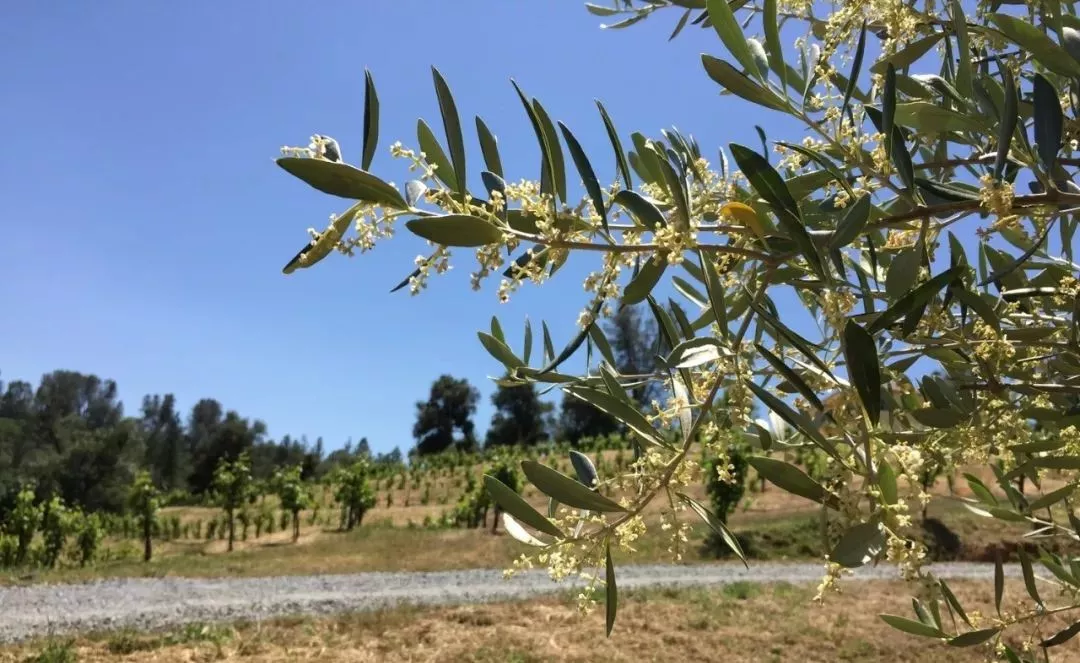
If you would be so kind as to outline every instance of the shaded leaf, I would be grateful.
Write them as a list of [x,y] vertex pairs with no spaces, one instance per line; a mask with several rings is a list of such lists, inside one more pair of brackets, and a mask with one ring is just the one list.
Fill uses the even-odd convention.
[[436,68],[432,66],[432,73],[447,142],[459,194],[464,194],[467,189],[467,178],[466,157],[463,136],[457,109],[451,92],[442,75]]
[[487,170],[503,178],[503,169],[497,143],[497,139],[482,119],[477,115],[475,122],[482,153]]
[[365,171],[369,171],[377,146],[379,131],[379,120],[380,110],[379,101],[373,78],[369,70],[365,69],[365,95],[363,144],[361,164],[360,168]]
[[596,469],[591,460],[588,456],[575,450],[570,450],[570,459],[580,482],[584,485],[590,488],[595,488],[598,481],[598,475]]
[[850,380],[855,386],[872,426],[877,427],[880,418],[881,402],[881,379],[879,358],[876,345],[872,336],[854,321],[849,319],[846,323],[844,331],[844,353]]
[[610,637],[617,614],[617,589],[615,572],[610,549],[610,542],[606,547],[605,593],[606,591],[605,609],[606,635]]
[[1065,643],[1080,633],[1080,620],[1063,629],[1052,636],[1040,642],[1039,646],[1045,648],[1057,646]]
[[809,385],[792,369],[785,364],[782,359],[778,357],[760,343],[755,343],[755,348],[766,360],[769,364],[783,376],[785,380],[798,390],[801,395],[820,412],[825,412],[824,406],[817,395]]
[[867,331],[873,334],[886,328],[913,310],[924,306],[943,288],[952,281],[962,275],[965,270],[964,266],[958,265],[935,276],[901,298],[879,316],[868,326]]
[[456,175],[445,152],[430,128],[423,119],[419,119],[417,125],[417,132],[420,149],[428,163],[435,167],[434,173],[437,178],[452,191],[458,191],[458,184]]
[[977,645],[985,642],[999,633],[1001,628],[988,628],[966,632],[949,639],[947,645],[955,647],[968,647]]
[[886,276],[885,289],[889,297],[893,299],[898,299],[911,290],[917,279],[921,263],[921,252],[918,247],[911,247],[897,254],[893,259]]
[[532,101],[536,115],[544,134],[547,146],[553,180],[553,185],[560,200],[567,203],[567,183],[565,171],[565,165],[561,146],[553,123],[545,110],[538,100],[534,99]]
[[586,155],[581,146],[570,130],[562,122],[558,123],[569,151],[586,189],[592,201],[594,208],[601,218],[602,226],[606,232],[608,229],[608,222],[601,187]]
[[814,243],[802,222],[798,206],[780,175],[775,171],[761,155],[741,145],[732,143],[729,148],[741,171],[759,195],[769,203],[776,215],[785,234],[794,241],[813,270],[820,275],[824,275],[823,265]]
[[653,230],[666,225],[666,220],[660,210],[641,194],[628,189],[622,189],[614,197],[611,204],[617,204],[627,209],[638,223]]
[[744,552],[736,537],[718,517],[707,508],[683,493],[677,491],[676,496],[688,505],[715,533],[719,535],[732,552],[734,552],[743,563],[745,567],[749,568]]
[[795,410],[778,398],[753,382],[747,380],[743,382],[761,400],[765,403],[768,408],[805,435],[821,448],[837,459],[837,453],[833,445],[826,440],[816,425],[803,414]]
[[1018,107],[1019,103],[1015,80],[1009,68],[1002,67],[1002,73],[1004,84],[1004,106],[999,120],[998,147],[993,173],[994,179],[1000,181],[1007,162],[1013,136],[1015,132],[1018,120]]
[[1035,140],[1037,144],[1038,155],[1045,171],[1051,173],[1057,159],[1057,155],[1061,145],[1063,129],[1063,114],[1057,91],[1049,81],[1039,73],[1035,73],[1034,78],[1033,111]]
[[645,261],[638,273],[627,285],[623,293],[622,301],[623,305],[632,305],[643,301],[650,293],[659,281],[667,267],[668,261],[660,255]]
[[870,195],[862,195],[849,208],[839,223],[830,241],[830,249],[840,249],[850,244],[857,239],[864,229],[869,218],[871,207]]
[[859,523],[846,529],[829,555],[829,560],[845,568],[858,568],[873,560],[884,548],[886,538],[884,530],[878,522]]
[[626,190],[632,190],[633,186],[632,180],[630,174],[630,169],[626,159],[626,155],[624,151],[616,129],[610,117],[602,103],[598,100],[595,101],[604,123],[606,131],[616,156],[616,166],[623,180],[623,184]]
[[485,474],[484,479],[485,487],[490,497],[506,512],[510,514],[519,521],[539,531],[562,539],[563,534],[553,523],[538,512],[517,493],[493,476]]

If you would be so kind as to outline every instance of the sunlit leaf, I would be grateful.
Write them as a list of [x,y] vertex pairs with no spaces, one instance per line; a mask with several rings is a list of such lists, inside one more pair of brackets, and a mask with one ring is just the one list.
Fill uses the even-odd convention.
[[503,231],[488,221],[475,216],[454,214],[432,217],[422,217],[407,221],[406,226],[411,232],[423,238],[442,245],[453,247],[478,247],[503,242]]
[[773,110],[785,110],[783,100],[771,90],[760,85],[725,61],[703,53],[701,59],[707,75],[726,90],[743,99]]
[[409,207],[399,191],[392,186],[367,172],[344,163],[315,158],[289,157],[277,158],[276,163],[283,169],[316,189],[325,193],[343,198],[380,204],[393,209],[403,210]]
[[521,469],[530,482],[545,494],[570,507],[601,512],[626,512],[625,508],[601,494],[585,486],[581,482],[533,460],[522,460]]
[[784,490],[788,492],[835,509],[839,507],[838,500],[820,484],[798,468],[786,462],[763,456],[750,456],[748,462],[760,476]]

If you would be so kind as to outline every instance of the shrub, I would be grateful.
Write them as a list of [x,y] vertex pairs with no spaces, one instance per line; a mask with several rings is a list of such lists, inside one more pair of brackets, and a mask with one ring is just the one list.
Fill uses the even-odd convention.
[[134,514],[141,532],[144,546],[143,560],[149,562],[152,556],[152,546],[153,530],[157,522],[157,513],[159,506],[158,497],[159,493],[152,481],[150,474],[145,471],[140,471],[137,475],[128,495],[128,507]]
[[80,566],[85,567],[96,559],[103,535],[100,518],[97,514],[88,514],[78,511],[75,516],[73,527],[76,536],[77,560]]

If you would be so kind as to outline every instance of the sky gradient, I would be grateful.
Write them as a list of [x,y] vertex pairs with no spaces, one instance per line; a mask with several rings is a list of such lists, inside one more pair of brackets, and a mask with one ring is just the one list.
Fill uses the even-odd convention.
[[498,304],[495,279],[473,293],[467,278],[476,261],[466,252],[420,297],[388,290],[410,271],[426,243],[404,230],[368,254],[349,259],[335,253],[315,268],[284,276],[280,269],[307,240],[307,227],[323,228],[343,202],[313,190],[272,163],[282,145],[304,146],[313,132],[334,136],[349,162],[358,162],[362,139],[364,67],[371,69],[382,104],[381,137],[372,171],[401,185],[406,179],[402,163],[389,157],[392,141],[416,146],[416,119],[422,116],[443,140],[430,67],[437,66],[453,90],[466,131],[470,171],[477,181],[482,162],[472,118],[479,113],[497,135],[508,179],[538,178],[539,154],[530,125],[510,82],[511,77],[575,132],[604,182],[614,178],[614,160],[593,99],[602,99],[627,144],[633,130],[652,136],[673,125],[695,136],[712,162],[719,146],[735,141],[760,149],[754,123],[761,124],[772,138],[801,139],[800,128],[739,100],[722,96],[701,68],[700,52],[723,53],[714,32],[691,27],[671,43],[666,40],[679,14],[668,10],[625,30],[604,30],[578,1],[519,3],[473,0],[452,3],[375,0],[309,3],[111,2],[11,4],[0,27],[0,83],[6,155],[0,162],[0,265],[0,303],[7,316],[0,328],[0,378],[37,381],[43,373],[62,367],[116,379],[130,415],[145,393],[175,393],[185,413],[200,397],[216,397],[225,407],[267,422],[271,436],[323,436],[328,450],[366,435],[375,451],[411,448],[415,405],[440,373],[466,378],[482,392],[476,423],[482,435],[492,415],[490,378],[502,369],[480,346],[475,334],[497,313],[514,347],[520,349],[524,317],[547,321],[558,346],[565,343],[586,300],[581,278],[598,264],[595,256],[578,256],[541,290],[526,285],[508,304]]

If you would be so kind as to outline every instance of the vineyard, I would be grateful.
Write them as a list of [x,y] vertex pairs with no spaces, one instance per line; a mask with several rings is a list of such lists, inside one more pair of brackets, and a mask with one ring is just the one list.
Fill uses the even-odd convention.
[[[468,454],[454,452],[423,458],[413,466],[360,462],[315,482],[299,481],[299,472],[282,471],[269,482],[251,482],[231,504],[219,490],[199,500],[186,494],[140,496],[147,485],[136,483],[126,513],[86,514],[57,500],[34,505],[31,492],[25,491],[0,540],[1,577],[11,581],[141,575],[253,575],[374,570],[422,570],[505,566],[525,548],[508,531],[483,489],[482,476],[487,473],[522,491],[523,498],[540,512],[549,509],[549,499],[520,477],[520,462],[534,459],[570,476],[576,472],[568,443],[536,448],[515,448]],[[1004,475],[998,468],[972,467],[947,475],[929,469],[924,479],[932,498],[926,505],[910,504],[911,512],[921,515],[925,538],[934,559],[992,561],[997,554],[1012,560],[1031,531],[1022,524],[989,522],[973,507],[981,498],[1006,501],[1051,493],[1064,483],[1050,476],[1040,486],[997,480]],[[738,490],[720,481],[688,487],[688,496],[726,518],[749,558],[820,560],[830,543],[821,538],[821,509],[812,502],[773,487],[736,455]],[[731,555],[707,527],[693,521],[667,526],[683,534],[643,541],[636,558],[651,561],[706,562]],[[622,496],[601,478],[630,470],[635,450],[625,437],[587,438],[574,452],[589,456],[601,480],[597,489],[609,498]],[[772,448],[771,455],[798,464],[812,476],[822,460],[817,454]],[[650,524],[660,524],[665,505],[657,503],[643,513]],[[456,552],[451,558],[438,551],[451,545]],[[707,467],[701,447],[695,451]]]

